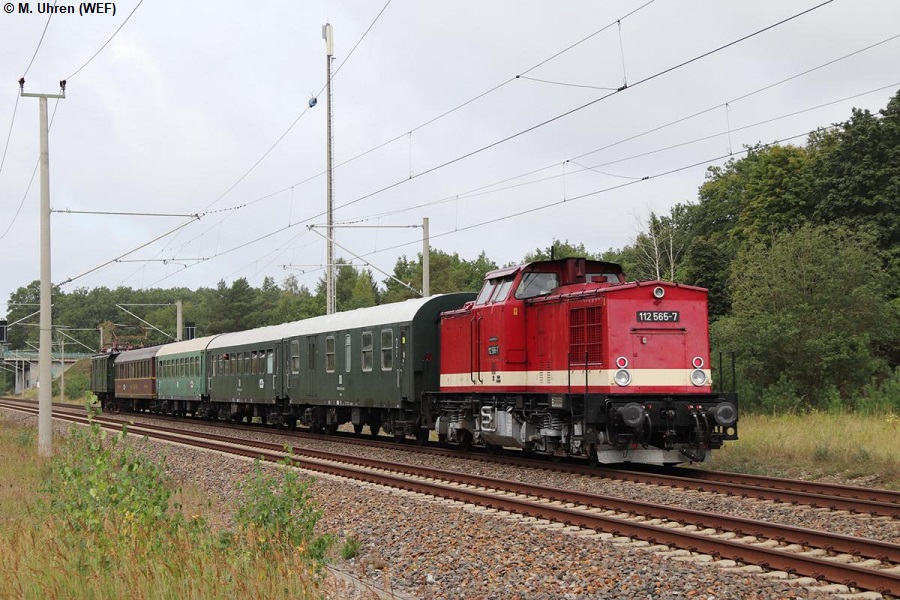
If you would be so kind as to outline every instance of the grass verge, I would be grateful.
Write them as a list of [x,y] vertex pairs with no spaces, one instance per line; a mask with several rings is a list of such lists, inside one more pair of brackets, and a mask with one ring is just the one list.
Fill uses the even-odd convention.
[[[261,522],[260,514],[245,511],[234,530],[213,532],[201,515],[185,516],[161,467],[130,451],[121,442],[125,435],[106,435],[97,428],[72,430],[51,461],[35,457],[35,430],[0,419],[0,562],[6,575],[0,579],[0,598],[244,598],[320,598],[322,559],[329,541],[311,533],[319,514],[306,491],[306,485],[292,471],[255,469],[246,483],[248,506],[265,506],[279,517],[277,525]],[[295,527],[290,515],[300,516],[301,527]]]
[[873,415],[814,413],[807,414],[765,415],[742,414],[739,423],[739,441],[727,442],[722,449],[714,452],[712,462],[705,464],[710,469],[793,478],[837,480],[853,484],[900,490],[900,417],[891,414]]

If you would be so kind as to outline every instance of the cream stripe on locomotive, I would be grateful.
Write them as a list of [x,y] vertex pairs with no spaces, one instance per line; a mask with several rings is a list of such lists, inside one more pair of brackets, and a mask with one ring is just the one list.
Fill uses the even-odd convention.
[[[441,374],[441,388],[490,387],[554,387],[567,386],[570,382],[572,386],[585,386],[585,370],[556,370],[552,371],[506,371],[471,373]],[[589,370],[587,386],[610,386],[617,389],[625,390],[629,388],[653,386],[663,387],[670,386],[689,386],[699,390],[711,388],[711,371],[707,369],[703,370],[706,375],[706,384],[699,386],[693,386],[690,376],[694,369],[628,369],[632,379],[628,386],[618,386],[614,379],[617,369],[605,369],[601,370]]]

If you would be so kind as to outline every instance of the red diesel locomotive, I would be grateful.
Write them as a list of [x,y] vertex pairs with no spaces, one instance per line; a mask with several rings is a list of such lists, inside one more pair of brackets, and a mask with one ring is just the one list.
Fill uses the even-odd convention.
[[533,263],[489,272],[477,299],[440,316],[440,392],[425,394],[425,405],[441,440],[463,446],[516,447],[538,454],[585,456],[592,463],[632,462],[664,464],[706,460],[726,440],[737,439],[737,395],[712,391],[706,289],[661,281],[626,283],[619,264],[571,258]]

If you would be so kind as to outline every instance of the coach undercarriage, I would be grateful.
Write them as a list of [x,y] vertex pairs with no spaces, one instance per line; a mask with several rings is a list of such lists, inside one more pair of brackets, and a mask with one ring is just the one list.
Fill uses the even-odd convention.
[[490,450],[502,447],[522,449],[526,452],[556,457],[571,456],[585,457],[592,464],[625,462],[663,464],[707,461],[711,450],[721,447],[725,439],[736,439],[737,406],[729,394],[699,395],[690,397],[642,396],[619,397],[603,394],[575,395],[567,394],[513,395],[463,394],[434,394],[428,399],[436,415],[435,428],[441,441],[461,446],[483,446]]

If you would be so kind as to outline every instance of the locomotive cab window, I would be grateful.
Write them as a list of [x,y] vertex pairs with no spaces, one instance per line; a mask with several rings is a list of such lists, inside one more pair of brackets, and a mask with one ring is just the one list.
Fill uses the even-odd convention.
[[524,275],[515,293],[516,299],[525,299],[548,294],[559,286],[557,273],[537,273],[533,272]]
[[485,282],[485,283],[478,295],[475,302],[476,305],[482,305],[486,303],[489,299],[497,284],[497,280],[490,280]]
[[496,303],[504,302],[507,298],[513,282],[513,278],[511,277],[500,280],[495,292],[490,301]]

